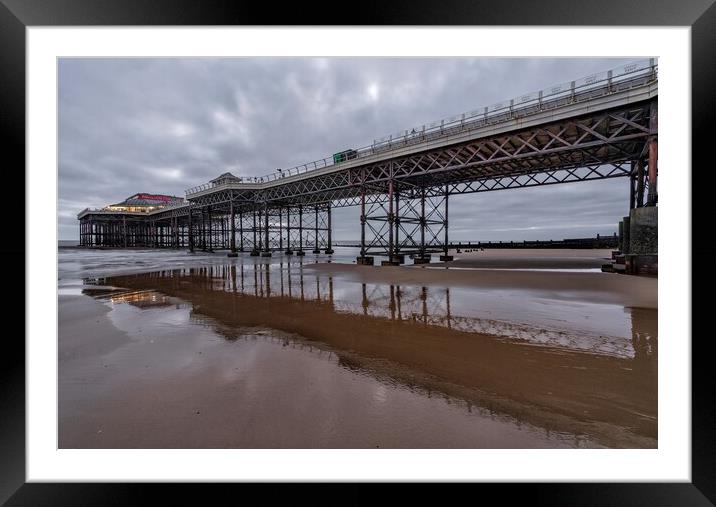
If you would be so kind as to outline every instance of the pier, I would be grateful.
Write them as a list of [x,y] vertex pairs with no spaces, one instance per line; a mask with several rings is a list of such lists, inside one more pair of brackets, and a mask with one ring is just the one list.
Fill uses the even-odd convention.
[[[123,248],[168,248],[209,251],[226,250],[231,257],[245,251],[249,255],[269,257],[275,252],[298,256],[333,252],[332,208],[360,205],[360,221],[355,224],[360,250],[358,264],[373,264],[376,256],[386,258],[381,264],[398,265],[409,255],[416,263],[427,262],[435,252],[442,261],[453,260],[448,251],[457,244],[449,238],[449,202],[454,195],[625,177],[630,187],[629,202],[624,205],[631,216],[647,216],[635,210],[657,206],[658,80],[656,62],[651,58],[524,95],[376,139],[367,147],[341,151],[329,157],[260,177],[242,177],[226,172],[209,182],[186,190],[186,199],[168,199],[160,205],[140,209],[116,205],[101,209],[86,209],[78,214],[81,246]],[[655,255],[656,239],[642,240],[638,248],[631,248],[638,255]],[[625,253],[631,250],[621,233],[618,241]],[[654,227],[656,213],[649,215],[650,227]]]

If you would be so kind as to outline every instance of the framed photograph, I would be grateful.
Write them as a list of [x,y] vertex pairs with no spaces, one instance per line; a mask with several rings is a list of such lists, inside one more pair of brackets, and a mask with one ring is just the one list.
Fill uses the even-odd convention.
[[691,270],[710,261],[710,249],[699,246],[710,212],[692,213],[691,183],[693,166],[705,166],[707,122],[715,105],[713,86],[716,9],[709,0],[666,5],[551,1],[535,7],[501,2],[459,2],[438,8],[426,2],[361,9],[348,23],[313,16],[313,7],[279,9],[243,4],[171,3],[1,0],[0,106],[14,184],[5,221],[9,283],[25,286],[23,302],[26,334],[4,358],[1,499],[9,504],[145,502],[146,483],[351,482],[531,483],[493,486],[553,505],[710,505],[714,504],[713,385],[707,373],[708,339],[692,340],[692,318],[708,299],[692,298]]

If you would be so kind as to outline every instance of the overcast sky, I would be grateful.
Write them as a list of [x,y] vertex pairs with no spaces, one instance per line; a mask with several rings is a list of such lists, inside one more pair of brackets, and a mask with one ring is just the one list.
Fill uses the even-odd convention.
[[[77,213],[86,207],[99,207],[120,201],[137,192],[160,193],[184,196],[184,191],[229,170],[239,176],[263,175],[279,168],[288,168],[347,149],[369,145],[375,139],[391,133],[621,65],[630,59],[302,58],[208,59],[60,59],[59,66],[59,239],[78,239]],[[512,240],[586,237],[615,232],[618,221],[628,210],[628,181],[619,179],[464,195],[450,198],[450,236],[455,239]],[[335,239],[358,238],[358,207],[335,210],[333,223]]]

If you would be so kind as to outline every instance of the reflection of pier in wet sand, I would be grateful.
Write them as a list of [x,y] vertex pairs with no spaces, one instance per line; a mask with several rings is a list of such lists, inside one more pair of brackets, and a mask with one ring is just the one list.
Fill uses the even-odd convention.
[[[362,283],[309,270],[301,262],[273,264],[233,264],[161,271],[154,273],[112,277],[100,282],[131,290],[151,290],[190,302],[193,321],[209,326],[231,341],[252,334],[251,330],[268,328],[289,334],[289,342],[335,352],[342,366],[415,388],[465,401],[469,407],[485,409],[552,431],[586,436],[593,444],[620,447],[656,447],[657,428],[657,356],[656,309],[626,309],[612,305],[580,305],[576,302],[550,306],[513,293],[506,296],[516,304],[510,320],[499,314],[499,291],[483,291],[466,288]],[[583,319],[596,316],[584,325],[575,325],[574,319]]]

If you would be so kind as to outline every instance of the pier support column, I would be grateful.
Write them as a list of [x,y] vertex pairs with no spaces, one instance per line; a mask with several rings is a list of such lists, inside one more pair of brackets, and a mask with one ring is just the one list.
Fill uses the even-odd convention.
[[[395,252],[395,231],[394,227],[395,223],[394,206],[394,182],[391,178],[389,182],[388,191],[388,214],[387,218],[389,235],[388,242],[388,258],[387,265],[393,264],[392,263]],[[381,264],[386,264],[384,260]]]
[[655,206],[658,200],[657,187],[657,141],[655,139],[649,142],[648,176],[648,180],[649,184],[648,189],[648,195],[647,206]]
[[202,251],[206,251],[207,249],[206,236],[206,214],[204,209],[202,206],[201,211],[201,247]]
[[424,186],[421,190],[421,210],[420,233],[421,234],[420,241],[420,254],[421,258],[425,256],[425,230],[426,226],[425,207],[425,189]]
[[327,204],[327,247],[325,250],[325,254],[332,254],[335,252],[332,248],[332,227],[331,210],[332,206],[330,201]]
[[279,252],[283,252],[283,233],[282,212],[282,207],[280,206],[276,209],[278,209],[278,216],[279,246]]
[[218,245],[218,249],[225,249],[227,241],[226,240],[226,232],[227,230],[225,216],[224,218],[223,214],[219,216],[219,225],[220,225],[218,233],[219,233],[219,240],[217,241]]
[[395,234],[395,220],[394,205],[395,196],[394,181],[391,179],[388,184],[388,211],[387,216],[388,238],[387,252],[388,256],[388,260],[384,261],[381,261],[381,265],[399,265],[396,259]]
[[305,252],[303,249],[303,206],[299,204],[299,247],[295,254],[298,256],[305,256]]
[[319,229],[318,231],[319,223],[319,207],[317,204],[314,208],[315,213],[314,234],[314,248],[312,253],[316,254],[320,254],[319,241]]
[[228,253],[228,257],[237,257],[238,255],[236,249],[235,232],[236,234],[235,225],[235,213],[233,199],[230,203],[230,252]]
[[414,264],[424,264],[430,262],[430,255],[427,255],[426,250],[425,234],[427,225],[427,221],[425,207],[426,200],[425,193],[425,188],[421,186],[420,193],[420,235],[419,254],[414,257]]
[[449,201],[449,192],[447,184],[445,187],[445,203],[444,226],[444,255],[440,256],[439,260],[444,262],[453,261],[453,256],[449,255],[448,254],[449,237],[448,234],[448,223],[449,211],[448,207]]
[[658,120],[658,113],[657,102],[653,101],[650,107],[650,114],[649,127],[651,135],[648,142],[648,176],[649,180],[648,197],[647,206],[654,206],[658,203],[657,184],[658,142],[657,143]]
[[127,248],[128,241],[127,240],[127,225],[126,216],[124,216],[123,219],[123,244],[124,248]]
[[194,252],[194,241],[193,228],[192,217],[193,213],[191,207],[189,208],[188,219],[188,240],[189,252]]
[[211,211],[211,207],[207,207],[207,211],[208,233],[208,245],[207,252],[213,252],[213,247],[214,243],[213,239],[212,216]]
[[253,245],[252,250],[250,254],[252,256],[258,256],[260,252],[259,251],[257,240],[257,222],[256,215],[257,211],[255,208],[252,210],[253,216],[253,225],[252,229],[253,237]]
[[634,209],[636,206],[636,165],[635,161],[630,161],[631,167],[629,179],[629,209]]
[[400,219],[400,193],[396,183],[394,190],[395,205],[393,218],[394,224],[394,244],[393,253],[389,260],[399,265],[404,263],[405,256],[400,253],[400,235],[399,237],[401,217]]
[[263,250],[261,254],[262,257],[271,257],[271,252],[269,242],[269,211],[267,201],[264,205],[264,241]]
[[361,212],[360,219],[361,225],[360,256],[356,258],[357,265],[374,265],[374,258],[371,256],[366,256],[365,232],[366,226],[366,218],[365,195],[365,191],[364,187],[361,191]]
[[244,252],[244,230],[243,211],[239,211],[239,237],[240,235],[239,242],[240,240],[239,246],[239,250],[240,252]]
[[173,247],[177,250],[180,246],[179,230],[178,217],[174,215],[173,220]]
[[644,163],[643,159],[639,159],[636,163],[637,170],[636,183],[636,198],[635,207],[644,207],[645,182],[645,178]]
[[291,247],[291,225],[290,206],[286,207],[287,230],[287,247],[284,253],[287,255],[292,255],[293,251]]

